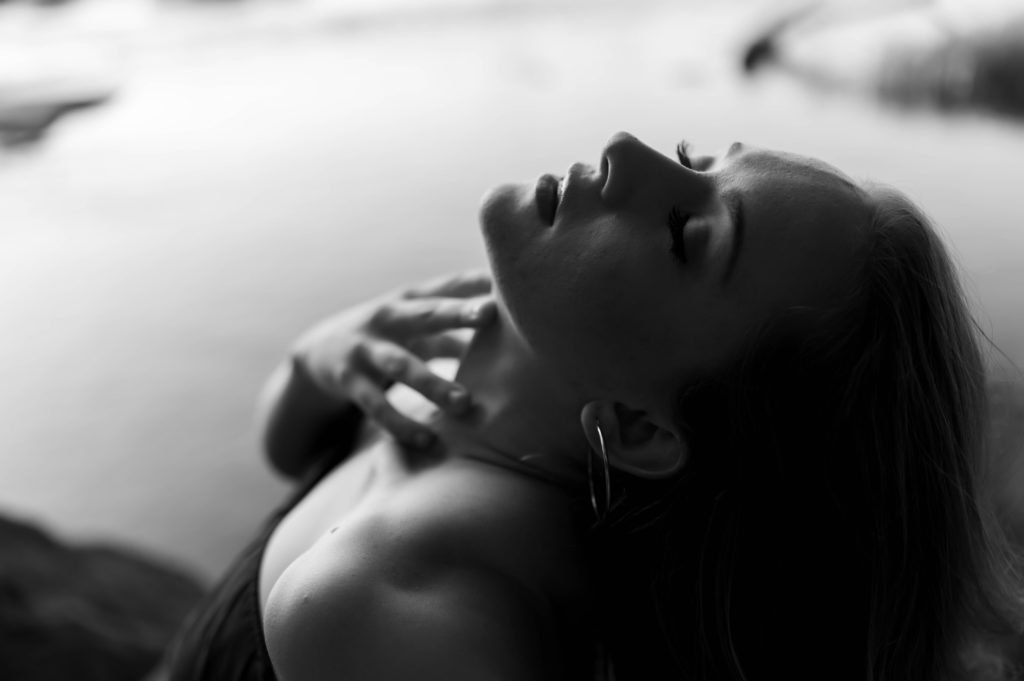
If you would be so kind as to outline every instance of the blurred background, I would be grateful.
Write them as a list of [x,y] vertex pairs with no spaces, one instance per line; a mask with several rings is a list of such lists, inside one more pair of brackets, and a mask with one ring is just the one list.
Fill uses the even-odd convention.
[[[287,488],[264,464],[254,435],[253,408],[259,386],[295,336],[327,313],[408,282],[485,263],[476,223],[477,200],[493,184],[559,172],[578,160],[595,163],[608,136],[624,129],[667,153],[685,136],[699,153],[719,150],[735,140],[819,157],[855,176],[892,183],[914,197],[938,222],[961,263],[982,326],[1011,361],[1024,364],[1024,190],[1024,135],[1020,112],[1019,8],[1007,2],[784,3],[753,0],[237,0],[233,1],[93,0],[30,2],[0,2],[0,514],[40,523],[63,539],[128,545],[212,580]],[[1012,398],[1017,373],[994,353],[1009,387],[1000,420],[1003,452],[1021,449],[1024,409]],[[1024,479],[1004,456],[999,494],[1006,508],[1020,505]]]

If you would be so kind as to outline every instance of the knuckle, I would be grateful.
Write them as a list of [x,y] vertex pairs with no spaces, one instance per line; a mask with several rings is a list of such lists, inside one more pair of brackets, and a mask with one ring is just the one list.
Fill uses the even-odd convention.
[[387,406],[385,402],[382,398],[375,397],[367,399],[364,408],[365,413],[371,418],[375,420],[380,420],[387,414]]
[[423,310],[419,322],[423,326],[433,330],[437,329],[441,325],[446,324],[450,316],[450,303],[445,299],[440,301],[436,301],[427,309]]
[[422,338],[416,338],[409,341],[406,345],[410,352],[418,356],[422,356],[428,348],[428,342]]
[[334,372],[333,378],[335,382],[339,387],[344,388],[348,387],[353,381],[354,372],[349,366],[342,366],[337,368]]
[[433,306],[423,305],[425,306],[419,306],[410,311],[409,317],[409,321],[416,324],[421,324],[431,319],[435,315],[436,308]]
[[348,355],[351,362],[356,363],[364,363],[371,357],[372,351],[371,345],[366,339],[360,338],[353,343]]
[[372,314],[370,318],[371,325],[376,326],[386,326],[393,323],[398,314],[397,306],[392,302],[385,302],[380,305]]
[[365,356],[368,346],[365,337],[356,337],[352,342],[349,349],[349,353],[353,356],[357,356],[360,357]]
[[409,364],[408,359],[398,354],[385,357],[380,361],[380,368],[385,374],[393,377],[405,374],[409,368]]

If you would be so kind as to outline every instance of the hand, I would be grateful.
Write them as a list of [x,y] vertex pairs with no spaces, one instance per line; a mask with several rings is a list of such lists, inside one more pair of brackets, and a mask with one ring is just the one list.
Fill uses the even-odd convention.
[[386,390],[395,382],[405,384],[449,413],[464,413],[472,403],[465,388],[434,373],[425,361],[440,357],[460,357],[466,349],[474,331],[492,322],[496,314],[489,273],[481,270],[441,277],[403,292],[388,294],[344,311],[317,324],[297,341],[292,354],[293,364],[325,395],[344,403],[354,403],[369,417],[406,445],[423,448],[433,444],[434,435],[426,426],[399,412],[387,399]]

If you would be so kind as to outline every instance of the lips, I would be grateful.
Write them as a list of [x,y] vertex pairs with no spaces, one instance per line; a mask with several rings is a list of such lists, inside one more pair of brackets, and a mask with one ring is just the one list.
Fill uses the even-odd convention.
[[549,225],[553,225],[555,220],[560,198],[559,186],[560,182],[558,178],[550,174],[545,174],[540,177],[537,183],[535,193],[536,203],[538,214],[542,221]]

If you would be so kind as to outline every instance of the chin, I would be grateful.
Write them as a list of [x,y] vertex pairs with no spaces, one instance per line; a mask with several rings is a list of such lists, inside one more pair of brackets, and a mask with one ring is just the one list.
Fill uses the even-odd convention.
[[534,204],[532,190],[523,184],[502,184],[488,191],[481,200],[479,212],[479,222],[494,284],[493,293],[508,322],[518,331],[517,317],[520,299],[530,287],[529,271],[537,256],[535,249],[540,245],[535,238],[542,226]]
[[542,226],[534,204],[532,194],[524,184],[504,184],[489,190],[482,198],[479,211],[479,222],[492,273],[498,286],[531,260],[530,251],[537,246],[536,239]]
[[499,185],[487,191],[481,199],[478,217],[485,239],[503,236],[509,232],[524,229],[528,221],[538,222],[532,197],[524,184],[509,184]]

